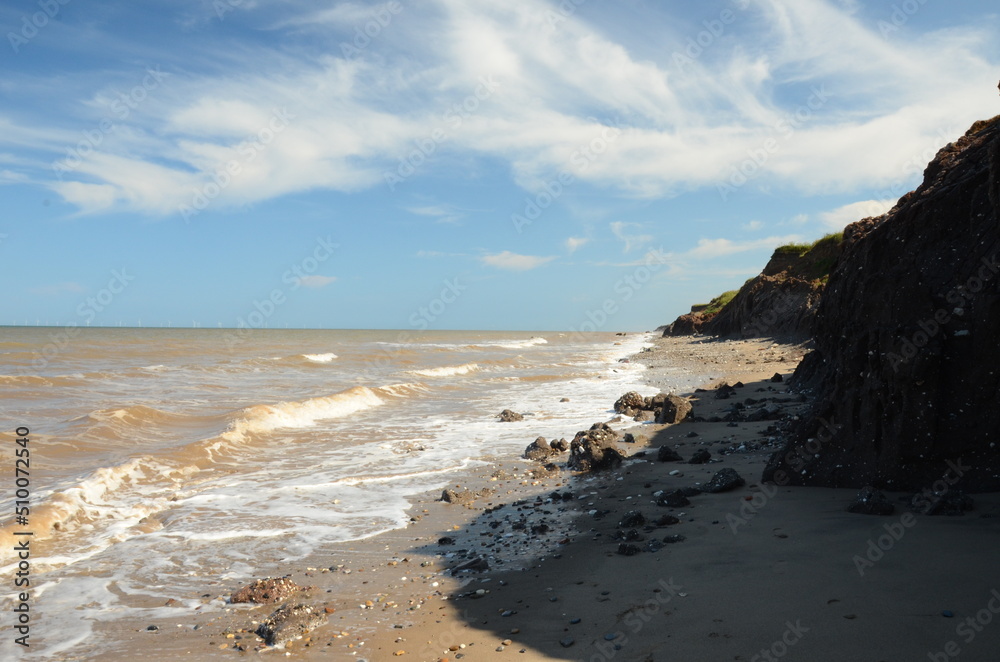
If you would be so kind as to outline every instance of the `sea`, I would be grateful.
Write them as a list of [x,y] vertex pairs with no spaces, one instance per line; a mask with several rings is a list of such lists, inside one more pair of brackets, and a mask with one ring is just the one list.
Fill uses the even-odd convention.
[[[657,392],[643,381],[643,365],[628,359],[651,343],[651,334],[462,331],[272,330],[2,327],[0,333],[1,462],[0,479],[0,622],[14,622],[17,533],[30,532],[30,605],[34,629],[29,656],[38,659],[85,659],[95,624],[136,615],[129,596],[152,596],[158,605],[174,599],[172,610],[198,608],[206,578],[240,581],[259,578],[269,565],[304,559],[330,545],[366,538],[407,525],[412,501],[454,483],[474,469],[500,461],[513,462],[536,437],[560,438],[612,417],[611,403],[625,391]],[[15,451],[25,445],[29,450],[27,524],[15,521],[16,500]],[[496,415],[505,408],[524,413],[524,421],[503,424]],[[677,374],[676,390],[692,389],[697,376]],[[28,428],[30,442],[18,445],[18,428]],[[15,636],[4,627],[4,651]]]

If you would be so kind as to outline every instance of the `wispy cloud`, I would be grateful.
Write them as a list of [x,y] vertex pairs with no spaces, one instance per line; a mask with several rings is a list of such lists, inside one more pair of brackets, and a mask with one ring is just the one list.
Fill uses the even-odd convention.
[[583,237],[570,237],[565,240],[566,250],[571,254],[573,253],[581,247],[589,243],[590,239]]
[[482,256],[481,261],[486,265],[501,269],[513,271],[525,271],[534,269],[544,265],[555,259],[555,256],[536,256],[516,254],[509,251],[504,251],[497,254]]
[[449,205],[427,205],[429,206],[408,207],[407,211],[419,215],[434,218],[437,223],[456,224],[462,219],[463,215],[455,208]]
[[297,280],[301,286],[312,288],[322,288],[336,281],[337,277],[332,277],[317,275],[311,275],[302,277]]
[[867,217],[879,216],[890,210],[894,205],[896,201],[868,200],[848,204],[820,215],[820,220],[825,227],[839,232],[847,225]]
[[624,245],[624,252],[628,253],[635,249],[641,248],[653,240],[653,236],[648,234],[633,234],[629,232],[629,228],[640,228],[639,224],[622,222],[619,221],[610,223],[610,228],[612,232]]

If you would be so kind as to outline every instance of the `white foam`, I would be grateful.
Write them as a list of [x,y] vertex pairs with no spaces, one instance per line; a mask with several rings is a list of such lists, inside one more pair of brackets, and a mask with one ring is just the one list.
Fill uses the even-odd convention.
[[321,354],[302,354],[301,356],[306,359],[314,362],[323,363],[327,363],[332,361],[337,358],[338,358],[336,354],[332,353],[325,353]]
[[284,428],[304,428],[314,426],[318,421],[342,417],[381,405],[385,402],[371,389],[358,386],[330,396],[314,398],[302,401],[283,402],[273,405],[261,404],[246,408],[242,412],[243,416],[232,423],[222,437],[230,441],[239,441],[245,439],[248,434],[261,434]]
[[408,372],[411,374],[428,377],[446,377],[464,375],[482,370],[477,363],[468,363],[459,365],[413,370]]

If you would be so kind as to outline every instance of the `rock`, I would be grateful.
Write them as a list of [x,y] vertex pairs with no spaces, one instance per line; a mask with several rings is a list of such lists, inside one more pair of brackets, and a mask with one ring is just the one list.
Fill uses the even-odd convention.
[[570,399],[564,397],[559,400],[560,403],[570,402]]
[[680,316],[664,331],[663,336],[678,336],[693,335],[700,332],[705,323],[712,318],[712,314],[707,316],[701,312],[692,312]]
[[560,453],[568,451],[570,447],[570,443],[565,439],[561,439],[550,442],[550,447],[555,451]]
[[653,521],[653,524],[658,527],[674,525],[679,524],[680,520],[676,517],[672,515],[666,514],[659,517]]
[[649,410],[640,410],[634,417],[635,422],[644,422],[655,421],[656,417],[656,412]]
[[438,545],[444,546],[449,545],[454,545],[456,542],[454,538],[447,536],[445,536],[438,539]]
[[677,534],[674,534],[663,537],[663,543],[672,544],[682,542],[687,539],[685,536]]
[[715,399],[727,399],[735,394],[735,389],[727,383],[722,383],[715,391]]
[[489,570],[490,567],[488,562],[485,558],[477,557],[452,569],[452,576],[462,572],[483,572]]
[[814,332],[815,348],[800,364],[791,380],[797,388],[814,390],[817,399],[789,435],[788,446],[770,460],[764,478],[781,484],[860,488],[869,484],[891,491],[920,491],[946,476],[961,480],[952,485],[969,492],[1000,491],[1000,413],[996,365],[1000,364],[999,264],[1000,228],[1000,118],[976,122],[964,136],[940,149],[924,171],[921,185],[901,198],[890,212],[849,225],[844,231],[842,251],[831,274],[818,310]]
[[685,496],[688,497],[696,496],[703,493],[703,490],[698,487],[691,486],[680,488],[678,491]]
[[848,506],[847,510],[852,513],[876,515],[890,515],[894,512],[895,507],[887,498],[884,494],[873,487],[867,486],[862,489],[855,498],[855,501]]
[[538,437],[533,443],[527,446],[523,454],[524,458],[529,460],[544,461],[559,453],[553,449],[544,437]]
[[633,556],[640,553],[642,550],[639,546],[631,543],[620,543],[617,549],[617,553],[621,555],[628,556]]
[[522,414],[513,411],[508,409],[504,409],[498,416],[500,422],[511,422],[520,421],[524,418]]
[[281,578],[268,578],[257,580],[233,593],[230,597],[230,603],[247,603],[268,604],[281,601],[305,589],[286,577]]
[[495,491],[491,488],[485,488],[475,491],[466,488],[460,491],[456,491],[451,489],[444,489],[439,500],[452,504],[467,505],[479,498],[492,495]]
[[274,646],[299,637],[327,623],[327,616],[322,608],[318,609],[304,604],[298,604],[294,606],[283,605],[263,621],[256,630],[256,634],[265,640],[266,645]]
[[667,507],[680,507],[690,505],[691,501],[678,490],[675,490],[668,493],[665,493],[657,499],[657,505]]
[[632,433],[625,433],[622,439],[623,443],[632,443],[630,444],[639,443],[645,443],[646,439],[644,436],[640,435],[637,436]]
[[653,409],[657,412],[655,422],[662,424],[674,424],[679,423],[693,416],[693,407],[690,401],[685,398],[680,397],[672,393],[668,394],[662,393],[652,397],[649,408]]
[[596,423],[587,431],[579,431],[570,445],[570,456],[567,467],[573,470],[582,471],[597,471],[609,469],[620,466],[625,456],[613,445],[618,435],[605,423]]
[[568,648],[574,645],[575,642],[573,638],[567,637],[560,640],[560,645],[565,648]]
[[746,484],[745,480],[732,468],[725,468],[718,471],[709,482],[702,487],[702,491],[710,493],[718,493],[732,490],[737,488]]
[[657,452],[657,459],[661,462],[682,462],[683,460],[681,456],[669,446],[664,445],[659,448]]
[[646,521],[644,516],[639,510],[634,510],[626,513],[619,522],[618,526],[622,528],[630,528],[644,525]]
[[[638,393],[634,391],[630,391],[621,396],[614,404],[614,411],[617,413],[625,413],[627,409],[637,411],[643,409],[645,404],[644,398]],[[634,416],[635,412],[627,415]]]
[[708,450],[700,449],[689,459],[688,464],[703,464],[709,462],[711,458],[711,454]]
[[773,383],[779,383],[783,382],[783,376],[779,373],[775,373],[770,380]]

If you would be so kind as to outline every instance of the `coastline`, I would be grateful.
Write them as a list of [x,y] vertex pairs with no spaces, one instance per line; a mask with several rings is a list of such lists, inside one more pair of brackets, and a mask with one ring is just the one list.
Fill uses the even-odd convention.
[[[855,516],[844,511],[856,491],[759,485],[763,464],[781,441],[766,429],[775,423],[686,422],[668,426],[611,417],[613,429],[646,437],[635,445],[618,444],[631,457],[617,470],[573,477],[565,468],[550,474],[537,463],[502,457],[454,489],[497,490],[466,505],[443,503],[432,493],[413,503],[410,526],[356,542],[333,545],[313,559],[289,564],[282,572],[310,591],[290,599],[330,611],[327,624],[280,648],[264,648],[252,631],[276,605],[230,605],[223,600],[241,586],[222,580],[205,587],[197,617],[170,618],[171,606],[146,603],[154,617],[97,624],[95,634],[123,644],[103,659],[126,660],[151,651],[164,658],[231,659],[234,654],[289,655],[300,660],[341,659],[485,660],[513,654],[522,660],[574,660],[759,659],[763,650],[797,659],[921,659],[955,639],[958,619],[942,618],[942,610],[973,614],[984,607],[1000,581],[984,550],[997,540],[996,520],[978,515],[1000,513],[1000,499],[980,494],[976,511],[963,518],[921,517],[912,528],[902,527],[899,517]],[[707,376],[703,389],[742,380],[736,399],[715,400],[712,393],[690,393],[699,418],[721,417],[737,398],[779,398],[782,415],[796,415],[805,405],[769,378],[776,372],[788,377],[801,357],[802,347],[764,342],[666,338],[631,359],[647,366],[644,377],[654,387],[663,383],[667,365]],[[620,517],[632,509],[642,511],[648,523],[668,513],[680,522],[639,532],[644,542],[678,534],[686,540],[630,556],[617,554]],[[674,508],[656,506],[654,493],[704,483],[725,466],[737,470],[747,484],[731,492],[692,496],[690,505]],[[855,560],[894,523],[903,528],[903,537],[860,575]],[[687,459],[696,450],[709,449],[714,462],[700,465],[656,461],[657,448],[666,443]],[[485,553],[491,569],[455,577],[444,571],[480,554]],[[1000,626],[969,643],[983,656],[1000,640]],[[926,575],[926,582],[913,585],[914,567]],[[596,412],[592,422],[609,419],[607,412]],[[572,498],[549,500],[554,491]],[[455,544],[438,544],[447,535]]]

